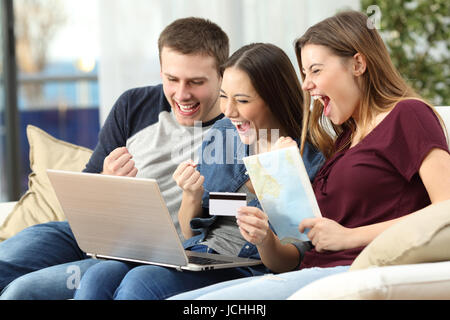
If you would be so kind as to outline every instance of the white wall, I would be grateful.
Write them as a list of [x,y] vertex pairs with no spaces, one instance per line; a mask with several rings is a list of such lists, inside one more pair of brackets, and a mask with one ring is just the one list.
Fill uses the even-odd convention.
[[286,51],[297,69],[293,47],[293,41],[304,33],[307,27],[331,15],[343,8],[359,9],[359,0],[195,0],[100,0],[98,9],[100,25],[100,53],[99,76],[100,100],[100,120],[102,124],[121,92],[133,87],[160,83],[157,40],[162,29],[174,20],[183,17],[194,16],[205,17],[219,24],[230,38],[231,53],[245,44],[253,42],[269,42],[277,45]]

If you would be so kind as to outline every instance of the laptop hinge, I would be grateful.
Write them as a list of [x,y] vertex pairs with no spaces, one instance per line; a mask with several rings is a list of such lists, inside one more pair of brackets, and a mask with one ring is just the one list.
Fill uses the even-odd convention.
[[87,255],[94,259],[98,259],[96,254],[88,253],[87,254]]

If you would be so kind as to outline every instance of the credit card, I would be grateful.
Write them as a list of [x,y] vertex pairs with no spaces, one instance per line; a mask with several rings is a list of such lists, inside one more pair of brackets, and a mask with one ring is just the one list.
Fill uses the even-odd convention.
[[237,213],[237,209],[244,206],[247,206],[246,195],[245,193],[238,193],[216,192],[209,192],[209,207],[210,215],[231,216],[235,216]]

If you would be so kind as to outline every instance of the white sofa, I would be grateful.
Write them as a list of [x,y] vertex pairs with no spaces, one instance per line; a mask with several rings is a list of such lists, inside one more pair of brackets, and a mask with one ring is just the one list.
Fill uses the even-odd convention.
[[439,106],[441,107],[436,107],[436,109],[442,118],[447,128],[447,130],[449,138],[450,140],[450,106]]
[[2,225],[4,221],[10,212],[12,211],[14,206],[15,206],[16,202],[2,202],[4,203],[0,203],[0,225]]
[[370,268],[362,270],[345,272],[317,280],[293,294],[289,299],[292,300],[314,300],[318,299],[327,300],[450,300],[450,261],[439,262],[388,266]]
[[[406,230],[407,237],[402,235],[395,241],[390,241],[383,244],[386,239],[382,236],[401,233],[403,227],[400,223],[391,227],[378,237],[366,248],[374,251],[374,246],[379,252],[381,243],[381,255],[383,255],[383,245],[385,245],[386,253],[401,245],[402,240],[408,242],[408,238],[416,242],[413,255],[410,249],[405,256],[402,252],[400,261],[406,261],[406,263],[382,266],[387,259],[379,259],[382,263],[378,265],[372,261],[373,267],[358,270],[354,270],[320,279],[301,289],[289,298],[292,299],[434,299],[450,299],[450,248],[450,231],[440,238],[438,233],[433,233],[433,240],[429,237],[424,240],[423,230]],[[444,210],[439,210],[440,219],[448,217],[448,224],[444,221],[440,225],[435,223],[435,229],[439,231],[445,229],[450,230],[450,200]],[[0,203],[0,226],[12,210],[16,202]],[[437,107],[438,111],[444,120],[450,135],[450,107]],[[418,250],[421,257],[431,258],[425,262],[414,262],[410,256],[417,254]],[[367,259],[368,250],[364,250],[356,260]],[[432,225],[432,223],[426,222],[413,225],[413,226]],[[430,213],[424,212],[428,216],[422,215],[422,217],[430,218]],[[429,245],[436,247],[430,249]]]

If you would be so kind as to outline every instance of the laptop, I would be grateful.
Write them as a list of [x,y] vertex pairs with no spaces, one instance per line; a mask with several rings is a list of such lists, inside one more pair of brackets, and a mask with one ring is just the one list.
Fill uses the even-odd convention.
[[195,252],[184,249],[157,183],[154,179],[135,178],[47,169],[47,173],[60,204],[73,232],[79,247],[91,257],[101,259],[111,259],[144,264],[150,264],[171,267],[181,270],[197,271],[256,265],[261,264],[261,260],[226,256],[218,254]]

